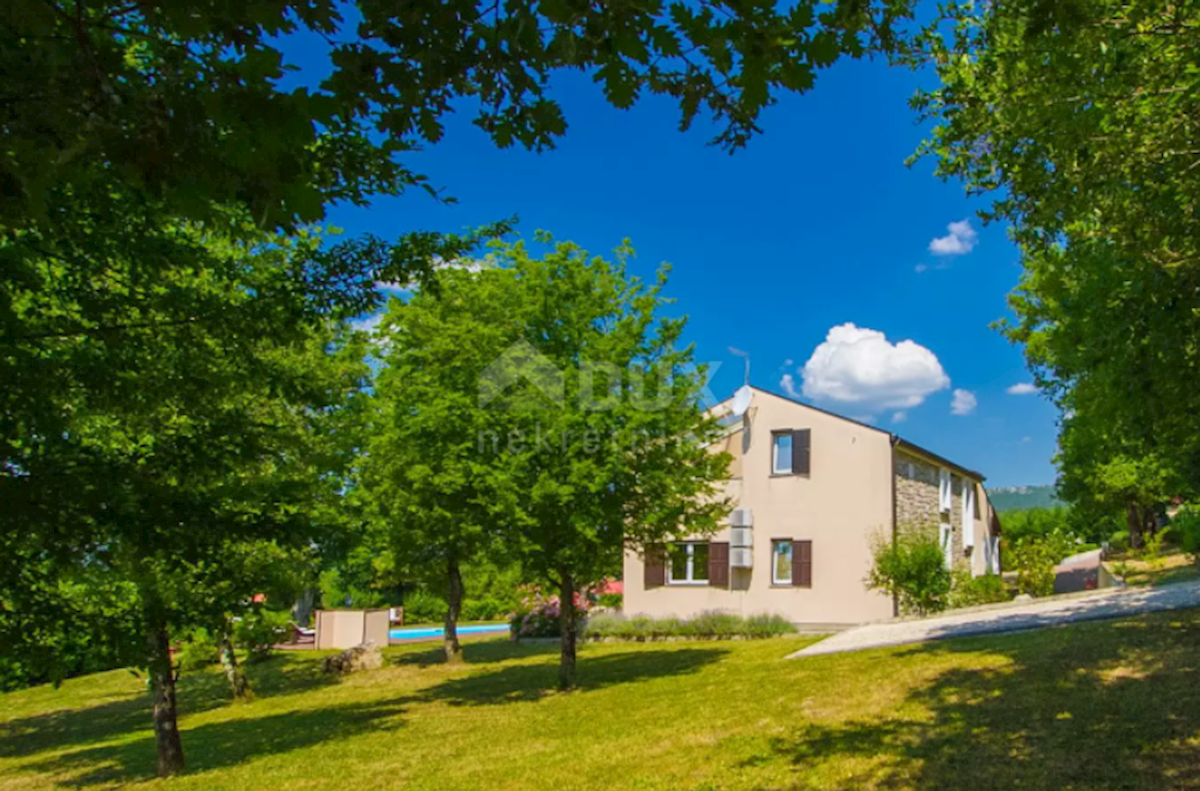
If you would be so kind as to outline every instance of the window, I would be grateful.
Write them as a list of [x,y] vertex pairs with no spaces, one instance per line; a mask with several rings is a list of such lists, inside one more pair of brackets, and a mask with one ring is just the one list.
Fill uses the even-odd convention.
[[707,543],[676,543],[671,546],[669,557],[669,570],[668,582],[672,584],[708,584],[709,547]]
[[772,474],[790,474],[792,470],[793,448],[793,437],[790,432],[773,434],[773,451]]
[[791,540],[773,540],[772,545],[772,583],[776,585],[792,585],[793,581],[792,575],[793,559],[793,545]]

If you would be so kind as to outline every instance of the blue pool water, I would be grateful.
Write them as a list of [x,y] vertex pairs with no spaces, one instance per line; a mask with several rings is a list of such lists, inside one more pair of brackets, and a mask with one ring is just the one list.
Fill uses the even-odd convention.
[[[396,640],[443,637],[444,627],[430,627],[406,627],[389,629],[389,639]],[[509,629],[508,624],[495,624],[471,625],[457,627],[458,635],[469,634],[494,634],[507,633]]]

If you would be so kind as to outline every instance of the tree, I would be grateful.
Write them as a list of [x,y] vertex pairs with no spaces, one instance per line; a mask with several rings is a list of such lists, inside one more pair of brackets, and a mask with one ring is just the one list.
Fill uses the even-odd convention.
[[491,414],[478,403],[478,376],[510,344],[527,306],[520,303],[511,272],[487,268],[481,271],[451,267],[439,272],[436,290],[421,290],[409,300],[392,299],[377,336],[380,370],[374,388],[371,437],[362,464],[363,493],[372,514],[388,527],[392,552],[402,578],[441,590],[447,605],[444,621],[444,648],[448,662],[462,661],[456,626],[464,600],[463,567],[503,547],[504,498],[512,495],[496,483],[497,470],[477,450],[477,436],[495,425]]
[[[361,301],[361,289],[374,289],[372,268],[361,263],[320,265],[326,254],[341,255],[347,251],[323,250],[315,237],[242,245],[183,228],[177,252],[190,254],[199,265],[143,285],[136,300],[146,327],[120,331],[138,342],[110,344],[106,330],[54,332],[52,328],[81,321],[75,306],[60,293],[18,292],[16,319],[28,327],[51,327],[16,348],[36,349],[61,388],[46,422],[31,421],[10,441],[0,488],[8,505],[3,541],[54,582],[45,588],[50,593],[77,582],[130,593],[118,638],[137,642],[122,649],[150,668],[160,774],[182,770],[182,748],[175,722],[174,682],[169,653],[170,631],[214,620],[236,609],[262,585],[261,565],[234,562],[238,554],[270,544],[302,550],[323,537],[325,527],[313,518],[332,490],[323,428],[364,380],[361,342],[329,325],[329,303]],[[114,257],[107,280],[94,286],[100,298],[124,288],[137,277],[137,261]],[[297,269],[316,282],[336,271],[339,295],[290,288]],[[4,601],[21,600],[24,571],[4,570]],[[46,597],[37,616],[53,623],[71,599]],[[201,315],[192,321],[166,321],[170,313]],[[42,265],[57,275],[58,261],[50,257]],[[341,353],[358,342],[358,352]]]
[[[1191,383],[1200,371],[1193,317],[1200,304],[1200,226],[1191,206],[1200,183],[1196,155],[1200,142],[1193,47],[1200,11],[1175,4],[1089,0],[1055,3],[1022,0],[1014,3],[956,4],[923,41],[941,79],[941,87],[918,98],[916,107],[938,124],[923,151],[937,157],[939,174],[964,180],[969,192],[1000,195],[984,218],[1007,221],[1021,252],[1024,274],[1010,301],[1016,319],[1001,325],[1011,339],[1021,344],[1042,388],[1064,411],[1061,488],[1076,503],[1095,502],[1128,511],[1131,536],[1136,541],[1152,498],[1195,492],[1200,459],[1200,399]],[[1129,485],[1133,477],[1148,481],[1135,492]]]
[[[242,206],[265,228],[288,228],[321,220],[329,201],[364,202],[372,193],[392,193],[426,181],[397,161],[407,150],[441,139],[441,117],[466,99],[477,103],[476,123],[499,144],[545,148],[566,131],[566,119],[549,93],[549,74],[569,68],[591,72],[613,105],[627,108],[645,93],[669,96],[679,103],[685,129],[703,108],[722,126],[716,141],[730,148],[742,145],[756,130],[757,116],[779,91],[804,91],[812,85],[816,71],[843,55],[861,56],[872,41],[890,38],[892,26],[909,14],[910,2],[838,2],[821,11],[814,0],[789,7],[718,2],[632,5],[515,2],[482,7],[472,0],[410,2],[402,8],[369,2],[159,4],[16,1],[7,13],[1,50],[7,147],[0,163],[0,225],[21,229],[53,213],[61,189],[97,196],[118,182],[123,192],[158,201],[166,215],[205,219],[231,203]],[[285,81],[284,41],[302,34],[308,52],[323,45],[330,72],[319,84],[295,89]]]
[[[668,266],[660,268],[653,285],[627,274],[631,247],[620,247],[614,263],[562,242],[537,259],[521,244],[498,247],[493,260],[517,294],[516,309],[506,323],[513,345],[480,375],[477,393],[493,420],[477,437],[477,451],[494,465],[500,501],[508,510],[506,544],[520,559],[528,577],[551,585],[559,592],[562,644],[558,686],[566,690],[576,685],[577,595],[614,566],[622,551],[653,552],[666,540],[714,532],[730,506],[718,491],[728,472],[729,456],[710,449],[720,429],[700,401],[707,375],[694,362],[692,348],[678,345],[686,319],[661,317]],[[549,246],[553,240],[542,234],[538,241]]]

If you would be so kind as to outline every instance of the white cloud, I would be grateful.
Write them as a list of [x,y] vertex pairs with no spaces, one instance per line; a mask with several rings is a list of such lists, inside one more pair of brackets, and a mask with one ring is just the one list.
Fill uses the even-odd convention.
[[1033,383],[1021,382],[1013,385],[1007,388],[1006,392],[1011,395],[1026,395],[1038,393],[1038,389]]
[[781,380],[781,386],[785,393],[791,397],[796,398],[801,397],[802,393],[796,385],[794,377],[790,374],[784,374]]
[[852,405],[872,413],[884,410],[903,410],[919,406],[929,394],[949,386],[950,382],[934,352],[910,340],[890,344],[882,332],[848,323],[831,328],[801,370],[803,381],[802,394],[809,399],[843,405]]
[[907,419],[907,413],[904,411],[897,411],[892,415],[891,420],[892,423],[904,423]]
[[969,218],[961,221],[949,223],[947,227],[949,233],[945,236],[934,238],[929,244],[928,249],[931,254],[942,256],[950,256],[966,254],[972,251],[978,241],[978,233],[972,228]]
[[954,389],[951,404],[951,414],[959,416],[965,416],[973,413],[977,406],[977,397],[973,392],[963,389]]
[[1022,443],[1028,443],[1032,442],[1032,437],[1028,436],[1023,436],[1020,441]]
[[923,273],[929,269],[928,265],[924,263],[920,263],[914,267],[914,271],[918,274]]

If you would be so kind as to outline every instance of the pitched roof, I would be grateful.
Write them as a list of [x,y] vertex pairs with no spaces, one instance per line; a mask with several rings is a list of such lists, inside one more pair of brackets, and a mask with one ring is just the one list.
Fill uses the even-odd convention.
[[[958,464],[901,437],[897,434],[878,427],[810,404],[793,397],[752,385],[751,389],[804,407],[864,428],[886,434],[890,437],[892,445],[908,452],[923,456],[936,463],[954,469],[965,476],[973,478],[982,483],[986,479],[982,474]],[[719,403],[724,403],[733,397],[730,397]]]

